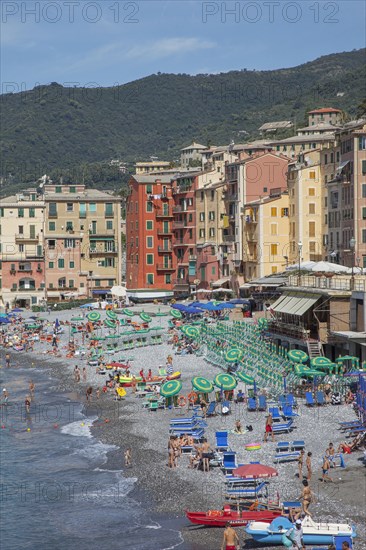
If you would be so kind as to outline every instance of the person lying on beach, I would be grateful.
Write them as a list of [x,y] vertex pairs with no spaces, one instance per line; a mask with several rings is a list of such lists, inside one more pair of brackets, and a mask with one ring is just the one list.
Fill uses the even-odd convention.
[[189,465],[188,468],[197,468],[199,465],[201,461],[202,457],[202,450],[200,446],[196,445],[194,446],[195,452],[191,454],[189,461]]
[[350,454],[351,454],[352,450],[350,446],[345,443],[347,442],[341,442],[338,447],[337,452],[337,453]]

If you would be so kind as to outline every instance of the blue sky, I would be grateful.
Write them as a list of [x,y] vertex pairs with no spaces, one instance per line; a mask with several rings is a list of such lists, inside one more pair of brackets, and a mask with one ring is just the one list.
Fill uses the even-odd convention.
[[365,47],[365,4],[362,0],[328,1],[299,0],[294,2],[277,0],[260,1],[153,1],[121,1],[47,0],[34,1],[1,0],[1,69],[2,91],[30,89],[38,83],[44,84],[55,81],[65,85],[97,85],[106,86],[128,82],[158,72],[198,74],[223,72],[242,68],[264,70],[294,66],[327,54]]

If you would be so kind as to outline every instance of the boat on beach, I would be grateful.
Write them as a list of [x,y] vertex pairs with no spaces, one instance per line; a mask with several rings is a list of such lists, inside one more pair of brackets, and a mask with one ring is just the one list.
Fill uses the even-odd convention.
[[229,522],[236,527],[248,525],[249,522],[253,521],[270,523],[282,513],[280,509],[273,510],[269,509],[253,509],[235,510],[230,507],[230,505],[225,505],[222,510],[209,510],[205,512],[201,511],[193,512],[186,510],[186,516],[191,523],[201,525],[219,527],[225,527],[226,523]]
[[[343,523],[315,522],[307,515],[302,522],[304,545],[332,545],[335,536],[345,536],[353,538],[357,536],[353,527],[349,524]],[[251,536],[256,542],[266,545],[282,545],[282,537],[294,524],[288,519],[284,517],[278,517],[270,523],[263,521],[251,521],[245,530],[247,534]]]

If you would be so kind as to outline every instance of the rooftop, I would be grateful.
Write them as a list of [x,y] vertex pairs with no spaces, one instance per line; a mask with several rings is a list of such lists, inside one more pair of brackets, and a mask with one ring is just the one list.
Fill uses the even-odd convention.
[[163,175],[154,174],[156,175],[146,174],[135,174],[131,177],[133,177],[137,183],[154,183],[157,181],[159,181],[163,183],[171,183],[172,179],[174,179],[174,175],[178,172],[174,172],[174,174]]
[[45,191],[45,198],[47,201],[51,200],[60,201],[80,199],[87,200],[113,200],[117,201],[120,200],[120,197],[111,194],[111,192],[103,191],[96,189],[89,188],[75,193],[57,193]]
[[184,151],[192,149],[207,149],[207,147],[198,143],[194,142],[192,144],[186,147],[181,149],[181,151]]
[[293,123],[290,121],[275,121],[273,122],[268,122],[263,124],[259,129],[259,131],[269,130],[284,129],[289,128],[293,126]]
[[308,142],[311,141],[315,142],[326,141],[334,141],[335,137],[335,133],[325,133],[321,134],[310,134],[299,136],[295,136],[276,141],[272,141],[271,144],[274,145],[298,143]]
[[341,126],[335,126],[329,123],[321,122],[320,123],[313,125],[301,128],[298,128],[297,132],[304,131],[325,131],[329,130],[330,132],[335,131],[341,129]]
[[321,109],[316,109],[308,112],[308,114],[313,114],[330,113],[341,113],[342,111],[338,109],[332,108],[319,108]]

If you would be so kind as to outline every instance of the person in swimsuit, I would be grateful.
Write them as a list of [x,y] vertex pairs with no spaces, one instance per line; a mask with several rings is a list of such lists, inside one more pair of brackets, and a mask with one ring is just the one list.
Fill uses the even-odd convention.
[[200,401],[200,405],[203,415],[204,418],[206,418],[207,409],[207,405],[208,405],[206,401],[202,398]]
[[202,458],[203,472],[209,472],[210,466],[209,467],[209,463],[211,456],[211,449],[210,444],[206,441],[208,440],[204,439],[201,449],[202,449]]
[[308,451],[306,460],[307,474],[307,478],[308,482],[310,482],[312,475],[312,466],[311,461],[312,453]]
[[237,420],[235,424],[235,428],[234,432],[238,434],[242,434],[243,432],[240,420]]
[[324,456],[323,460],[322,469],[322,477],[321,481],[324,482],[328,481],[333,482],[333,480],[328,474],[330,467],[330,462],[327,456]]
[[27,414],[31,413],[30,412],[31,400],[30,396],[27,396],[25,399],[25,409]]
[[230,522],[227,522],[225,528],[223,539],[222,543],[221,550],[235,550],[240,547],[240,543],[239,538],[236,532],[231,526]]
[[273,425],[273,418],[271,413],[269,413],[266,419],[264,441],[267,442],[268,435],[269,433],[271,434],[272,442],[274,442],[274,435],[272,427]]
[[335,454],[335,450],[334,446],[332,442],[330,442],[328,448],[327,448],[325,453],[329,460],[331,469],[332,468],[336,466],[334,464]]
[[124,454],[125,465],[126,467],[130,467],[131,465],[131,447],[127,448]]
[[10,365],[10,354],[8,353],[6,353],[5,357],[6,367],[8,367],[9,369]]
[[326,385],[325,383],[324,390],[326,403],[330,403],[331,401],[331,386],[328,382]]
[[303,477],[303,464],[304,456],[305,452],[304,449],[301,449],[300,454],[298,458],[298,475],[299,479],[302,479]]
[[303,502],[303,513],[311,517],[311,515],[308,509],[313,499],[313,494],[310,488],[309,484],[307,480],[303,480],[303,490],[302,494],[300,498]]

